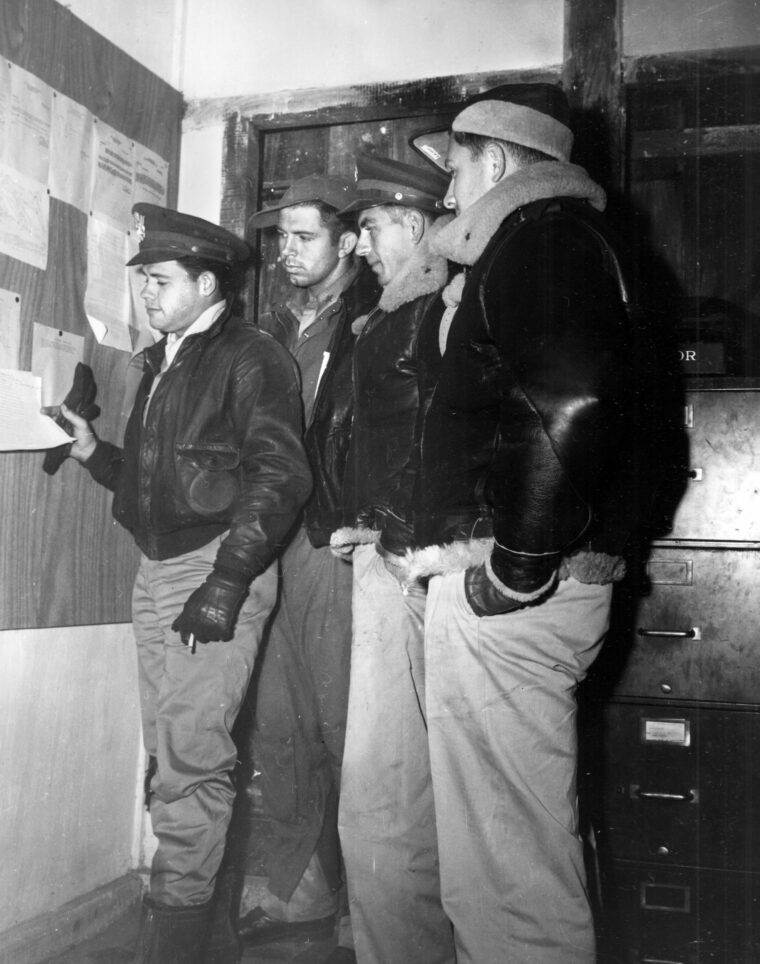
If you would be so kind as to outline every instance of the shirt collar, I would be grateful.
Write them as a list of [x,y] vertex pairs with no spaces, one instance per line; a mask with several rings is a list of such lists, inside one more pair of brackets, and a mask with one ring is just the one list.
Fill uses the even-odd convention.
[[359,271],[359,263],[354,263],[347,271],[342,274],[321,292],[318,298],[311,298],[308,292],[303,289],[297,289],[286,303],[286,307],[300,320],[306,311],[313,312],[315,319],[327,308],[337,300],[355,279]]
[[200,333],[209,329],[223,312],[226,306],[226,301],[222,300],[209,307],[181,334],[174,332],[168,332],[165,353],[165,358],[167,367],[172,362],[183,342],[188,336]]

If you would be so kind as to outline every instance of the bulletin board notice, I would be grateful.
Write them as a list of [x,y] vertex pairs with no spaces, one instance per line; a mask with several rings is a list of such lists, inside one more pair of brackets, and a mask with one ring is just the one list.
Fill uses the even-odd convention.
[[[131,205],[140,200],[175,205],[183,96],[79,20],[56,0],[5,0],[0,6],[0,309],[0,371],[17,399],[44,396],[54,405],[79,360],[94,372],[101,414],[95,423],[99,436],[119,444],[123,434],[129,387],[134,381],[134,352],[149,340],[124,267],[134,241],[129,235]],[[0,510],[3,520],[3,550],[0,554],[0,630],[127,622],[138,555],[130,536],[113,521],[110,494],[70,459],[52,476],[42,470],[45,452],[60,440],[31,419],[29,437],[7,442],[0,451]]]

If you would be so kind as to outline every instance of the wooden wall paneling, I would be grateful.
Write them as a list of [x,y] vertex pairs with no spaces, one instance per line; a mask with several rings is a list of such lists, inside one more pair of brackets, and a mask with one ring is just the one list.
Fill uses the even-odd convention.
[[704,79],[726,76],[747,76],[760,73],[760,48],[755,46],[740,48],[727,48],[720,50],[703,50],[641,56],[623,58],[623,78],[626,85],[637,84],[661,84],[671,82],[683,83],[687,79],[695,80],[698,76]]
[[[4,452],[0,454],[0,517],[3,521],[0,557],[0,629],[112,623],[129,620],[131,588],[138,556],[132,540],[111,518],[111,494],[93,482],[81,467],[68,460],[53,478],[42,472],[43,452]],[[5,0],[0,6],[0,56],[39,77],[53,88],[80,103],[101,120],[169,161],[168,204],[176,203],[183,103],[181,94],[96,33],[54,0]],[[30,367],[33,322],[85,336],[84,361],[93,368],[102,413],[95,425],[102,437],[120,443],[124,425],[123,401],[129,354],[99,345],[92,333],[82,307],[87,283],[87,216],[70,206],[51,198],[48,263],[46,272],[0,254],[0,287],[18,292],[21,298],[20,368]]]

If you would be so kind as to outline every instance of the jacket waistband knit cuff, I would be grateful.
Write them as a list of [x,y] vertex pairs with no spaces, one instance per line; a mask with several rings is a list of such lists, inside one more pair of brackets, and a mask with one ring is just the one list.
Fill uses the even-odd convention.
[[490,557],[485,560],[485,571],[490,583],[499,591],[501,595],[521,603],[528,604],[536,601],[549,592],[553,587],[555,583],[557,575],[556,571],[552,572],[550,577],[545,584],[533,591],[528,593],[519,592],[510,588],[499,579],[492,567]]
[[330,537],[330,547],[339,549],[350,546],[378,543],[380,532],[376,530],[360,527],[341,527],[332,533]]
[[[494,544],[494,538],[483,538],[429,546],[419,549],[408,549],[406,555],[409,579],[427,578],[434,575],[445,575],[487,563],[487,569],[490,569],[490,558]],[[557,580],[561,581],[572,577],[579,582],[602,585],[620,580],[624,577],[626,569],[624,560],[621,556],[581,549],[562,558],[557,573]],[[498,577],[489,573],[489,578],[499,589]],[[521,595],[508,590],[508,594],[513,598],[520,599]]]

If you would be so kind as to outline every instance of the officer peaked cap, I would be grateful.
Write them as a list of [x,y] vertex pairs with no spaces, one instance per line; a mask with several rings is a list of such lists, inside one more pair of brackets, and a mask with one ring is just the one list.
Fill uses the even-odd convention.
[[397,205],[414,208],[431,213],[443,213],[443,201],[447,188],[447,178],[436,171],[384,157],[366,154],[359,154],[356,161],[357,171],[356,199],[340,212],[346,214],[381,205]]
[[223,228],[203,219],[152,204],[143,202],[133,205],[134,233],[139,243],[139,252],[127,262],[127,266],[165,262],[190,257],[198,257],[221,265],[240,266],[249,259],[251,251],[245,241]]

